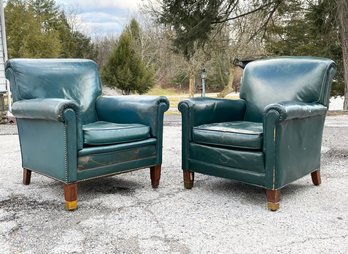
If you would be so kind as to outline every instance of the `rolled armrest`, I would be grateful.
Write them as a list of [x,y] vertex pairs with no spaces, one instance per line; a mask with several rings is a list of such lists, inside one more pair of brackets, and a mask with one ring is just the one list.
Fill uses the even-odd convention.
[[279,113],[279,121],[284,121],[297,118],[305,118],[314,116],[325,115],[327,111],[327,107],[326,107],[321,104],[306,103],[293,101],[285,101],[287,102],[282,102],[268,105],[264,110],[264,114],[267,116],[268,113],[273,111],[277,112],[278,115]]
[[236,121],[243,119],[246,107],[245,101],[241,99],[236,100],[199,97],[201,98],[193,98],[184,100],[179,103],[178,108],[183,116],[183,124],[188,124],[191,128],[199,125],[217,122]]
[[163,113],[169,109],[169,102],[167,98],[163,96],[99,96],[96,102],[96,109],[98,116],[99,120],[118,123],[138,123],[150,126],[152,135],[157,137],[159,129],[159,125],[163,125]]
[[60,121],[64,121],[64,116],[63,112],[67,109],[71,109],[78,113],[78,105],[74,101],[63,99],[51,98],[46,99],[37,99],[23,100],[13,103],[12,109],[12,113],[16,118],[39,119],[53,120]]

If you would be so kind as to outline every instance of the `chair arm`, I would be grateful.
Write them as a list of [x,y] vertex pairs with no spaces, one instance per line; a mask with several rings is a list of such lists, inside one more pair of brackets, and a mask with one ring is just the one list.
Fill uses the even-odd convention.
[[18,101],[13,103],[12,109],[12,113],[16,118],[37,119],[54,120],[64,122],[64,114],[63,114],[66,109],[71,109],[75,112],[78,112],[78,105],[73,101],[64,99],[52,98],[45,99],[36,99],[24,100]]
[[322,115],[325,115],[327,111],[327,107],[326,107],[321,104],[306,103],[293,101],[285,101],[287,102],[282,102],[268,105],[265,109],[264,111],[264,115],[267,116],[271,111],[275,111],[279,116],[279,121],[285,121],[293,119],[305,118],[310,117]]
[[327,111],[326,107],[317,103],[305,103],[292,101],[273,104],[266,107],[264,113],[264,127],[263,150],[265,154],[265,158],[267,185],[266,188],[273,189],[277,189],[282,187],[288,183],[301,177],[320,167],[320,153],[323,129],[325,120],[325,115]]
[[151,135],[155,137],[163,134],[159,133],[162,128],[163,124],[163,113],[169,109],[169,102],[167,98],[163,96],[101,96],[97,98],[96,105],[96,109],[99,120],[118,123],[138,123],[150,126],[151,130]]
[[245,101],[241,99],[236,100],[201,97],[199,98],[193,98],[184,100],[179,103],[178,108],[182,115],[183,125],[188,125],[189,129],[199,125],[211,123],[242,120],[243,119],[246,107]]

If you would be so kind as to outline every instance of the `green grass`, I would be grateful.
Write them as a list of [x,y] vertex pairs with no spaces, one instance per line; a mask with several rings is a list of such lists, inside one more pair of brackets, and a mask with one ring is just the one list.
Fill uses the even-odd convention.
[[[178,103],[183,100],[189,98],[189,94],[187,93],[182,93],[172,88],[165,89],[157,86],[153,88],[146,94],[149,95],[159,95],[166,96],[170,102],[170,108],[176,108],[177,110]],[[225,98],[232,99],[239,99],[238,95],[231,94],[233,95],[229,95]],[[211,97],[215,98],[217,97],[217,93],[209,93],[208,92],[207,97]],[[172,114],[179,113],[176,111],[167,111],[167,113]],[[195,94],[195,97],[199,97],[201,95],[199,94]]]
[[147,94],[150,95],[162,95],[167,96],[172,95],[176,95],[179,93],[173,88],[169,88],[165,89],[158,86],[153,87]]

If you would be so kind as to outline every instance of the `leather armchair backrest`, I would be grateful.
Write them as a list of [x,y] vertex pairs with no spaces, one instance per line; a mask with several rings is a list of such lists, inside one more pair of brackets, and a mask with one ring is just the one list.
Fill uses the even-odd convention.
[[14,101],[41,98],[61,98],[75,101],[79,106],[79,116],[83,124],[93,122],[97,120],[97,116],[95,108],[95,103],[96,99],[101,93],[101,84],[96,63],[90,60],[78,59],[12,59],[6,62],[6,76],[10,83],[12,95]]
[[248,64],[244,70],[243,76],[241,82],[240,97],[246,101],[246,111],[244,119],[247,121],[262,122],[264,109],[268,104],[284,101],[299,101],[309,103],[319,103],[328,107],[332,79],[336,71],[335,63],[330,59],[310,57],[279,57],[254,61]]

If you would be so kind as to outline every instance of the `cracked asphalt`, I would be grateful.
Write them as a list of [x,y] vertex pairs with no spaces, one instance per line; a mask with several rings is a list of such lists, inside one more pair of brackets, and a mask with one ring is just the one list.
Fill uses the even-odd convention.
[[327,116],[323,139],[321,175],[323,184],[319,187],[313,186],[309,175],[283,188],[280,211],[271,212],[266,209],[265,190],[231,180],[196,174],[194,188],[188,191],[183,188],[181,165],[181,138],[180,117],[170,115],[165,118],[162,174],[160,186],[155,190],[151,189],[149,168],[115,176],[80,183],[78,187],[78,211],[66,212],[63,208],[63,188],[62,184],[49,178],[33,173],[31,184],[27,186],[22,185],[22,175],[19,144],[14,125],[0,125],[0,253],[248,253],[348,253],[348,114]]

